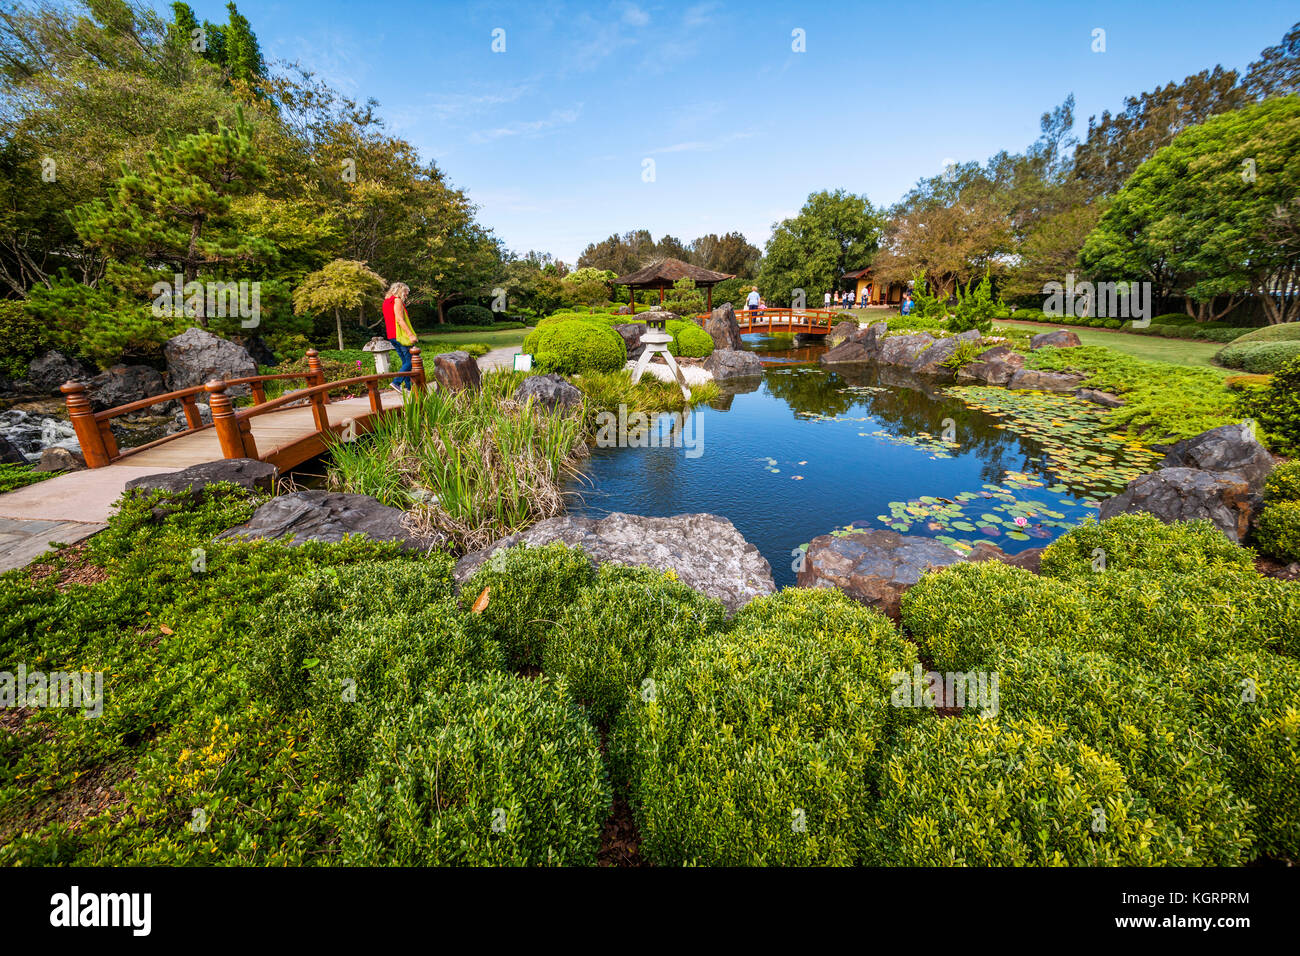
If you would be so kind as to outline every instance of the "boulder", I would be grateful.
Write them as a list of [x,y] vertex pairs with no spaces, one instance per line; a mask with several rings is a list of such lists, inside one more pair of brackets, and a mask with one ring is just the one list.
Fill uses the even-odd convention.
[[69,381],[82,381],[85,377],[85,370],[81,364],[69,358],[59,351],[49,351],[35,358],[29,363],[27,381],[33,390],[49,394],[58,394],[61,386]]
[[839,364],[862,363],[874,361],[876,353],[861,342],[850,340],[841,343],[820,355],[818,361],[823,365]]
[[758,596],[773,594],[775,587],[767,559],[741,535],[729,520],[712,514],[686,514],[667,517],[649,517],[615,512],[599,519],[568,515],[542,520],[525,531],[499,540],[486,549],[466,555],[457,563],[453,577],[461,585],[498,550],[522,543],[534,548],[555,541],[582,548],[594,564],[613,563],[674,571],[684,584],[720,601],[732,612]]
[[87,468],[83,455],[78,451],[60,447],[50,447],[44,449],[37,464],[33,466],[33,471],[42,472],[79,471]]
[[951,372],[943,364],[957,351],[959,340],[954,337],[947,337],[935,340],[931,345],[919,353],[910,367],[912,371],[919,374],[934,375],[946,374]]
[[229,483],[251,491],[271,491],[279,470],[273,465],[256,459],[241,458],[237,459],[222,459],[198,464],[173,472],[140,476],[127,480],[125,490],[140,489],[147,491],[163,490],[167,492],[200,491],[210,484]]
[[[170,390],[178,390],[204,384],[210,380],[252,376],[258,374],[257,364],[247,350],[241,346],[200,329],[192,327],[165,343],[163,350],[167,365],[167,379]],[[249,394],[248,386],[237,386],[228,390],[231,397]]]
[[1005,346],[997,346],[977,355],[976,361],[963,367],[956,372],[957,383],[976,383],[1005,386],[1023,366],[1024,356]]
[[1246,479],[1239,474],[1230,472],[1220,473],[1185,467],[1168,467],[1136,478],[1129,482],[1122,493],[1101,503],[1100,516],[1103,520],[1123,513],[1147,511],[1166,523],[1204,519],[1211,521],[1231,540],[1239,543],[1246,535],[1258,500]]
[[1176,443],[1163,460],[1161,466],[1167,468],[1196,468],[1213,472],[1234,472],[1242,476],[1255,493],[1262,490],[1265,479],[1275,466],[1272,456],[1256,439],[1252,428],[1245,424],[1230,424],[1215,428]]
[[1015,390],[1021,389],[1063,393],[1074,393],[1085,376],[1081,374],[1069,373],[1049,372],[1020,368],[1013,374],[1006,387]]
[[644,348],[641,341],[648,328],[647,324],[639,323],[626,323],[613,326],[623,339],[626,347],[628,360],[634,361],[639,358]]
[[163,377],[158,371],[147,366],[118,364],[92,378],[88,383],[88,396],[93,408],[97,411],[105,410],[138,401],[167,391]]
[[1080,346],[1081,342],[1076,333],[1066,330],[1055,330],[1055,331],[1037,334],[1031,338],[1031,349],[1035,350],[1046,347],[1067,348]]
[[266,341],[259,335],[254,334],[240,339],[238,343],[246,349],[259,366],[275,366],[280,364],[280,360],[272,350]]
[[1083,388],[1076,391],[1076,396],[1088,402],[1110,408],[1117,408],[1124,405],[1126,401],[1115,394],[1099,390]]
[[277,496],[259,507],[247,523],[235,527],[218,535],[218,539],[244,538],[278,540],[290,545],[297,545],[309,541],[339,542],[347,535],[363,534],[374,540],[396,542],[410,550],[426,550],[441,543],[437,538],[422,537],[407,529],[405,522],[406,512],[386,506],[370,496],[320,490],[308,490]]
[[0,464],[20,464],[24,465],[28,463],[26,458],[20,450],[11,442],[4,435],[0,435]]
[[935,341],[934,337],[925,332],[887,337],[880,341],[879,346],[878,360],[881,364],[901,366],[911,368],[916,365],[922,352],[926,351]]
[[753,352],[728,349],[716,349],[702,362],[702,368],[711,373],[715,381],[759,377],[763,376],[763,364]]
[[515,389],[514,399],[522,404],[531,399],[549,409],[566,408],[581,405],[583,397],[580,391],[559,374],[530,375]]
[[826,341],[829,346],[833,347],[857,335],[860,330],[858,322],[845,320],[836,324],[826,337]]
[[[189,430],[188,422],[183,409],[174,414],[172,420],[166,429],[165,435],[175,434]],[[195,407],[203,424],[211,424],[212,420],[210,406],[201,402],[195,402]]]
[[799,586],[837,588],[861,603],[876,607],[898,621],[901,594],[917,582],[928,569],[945,567],[964,560],[959,554],[934,539],[917,536],[905,536],[885,529],[871,529],[838,536],[828,534],[813,538],[796,581]]
[[725,303],[713,310],[703,323],[704,330],[709,333],[713,340],[715,349],[734,350],[740,350],[742,346],[742,338],[733,308],[730,303]]
[[457,391],[467,388],[480,388],[481,379],[477,361],[466,352],[460,350],[439,354],[434,357],[434,376],[440,388],[451,391]]

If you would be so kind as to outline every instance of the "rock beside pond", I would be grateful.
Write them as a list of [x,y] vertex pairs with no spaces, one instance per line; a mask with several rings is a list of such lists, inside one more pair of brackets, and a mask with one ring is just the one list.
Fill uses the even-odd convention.
[[163,377],[158,371],[147,366],[118,364],[92,378],[88,383],[88,396],[94,409],[100,411],[135,402],[167,391]]
[[440,388],[451,391],[457,391],[467,388],[479,388],[481,383],[480,373],[477,362],[466,351],[458,350],[434,356],[434,376]]
[[931,538],[916,536],[905,536],[885,529],[871,529],[838,536],[828,534],[812,539],[797,578],[797,584],[802,587],[838,588],[856,601],[879,609],[897,621],[901,596],[910,587],[916,584],[927,570],[955,564],[965,560],[950,548]]
[[935,343],[935,338],[927,333],[915,333],[884,338],[879,344],[877,360],[882,364],[901,366],[912,368],[917,365],[920,355]]
[[1112,393],[1093,389],[1077,389],[1075,394],[1083,400],[1109,408],[1115,408],[1122,407],[1125,403],[1124,399]]
[[[205,384],[211,380],[253,376],[259,374],[256,362],[247,350],[241,346],[196,327],[192,327],[164,344],[163,351],[167,364],[167,380],[171,391]],[[250,394],[247,386],[236,386],[227,393],[233,397]]]
[[1245,478],[1238,473],[1221,473],[1186,467],[1169,467],[1131,480],[1122,493],[1101,503],[1100,516],[1103,520],[1122,513],[1148,512],[1166,523],[1202,519],[1211,521],[1231,540],[1239,543],[1246,536],[1258,499]]
[[461,585],[498,550],[521,543],[534,548],[555,541],[582,548],[594,564],[612,563],[674,571],[683,584],[722,602],[731,613],[754,598],[776,592],[769,564],[756,547],[747,541],[729,520],[712,514],[686,514],[667,517],[649,517],[615,512],[600,519],[569,515],[543,520],[521,533],[501,539],[485,549],[464,556],[455,567],[454,578]]
[[911,370],[919,374],[936,375],[949,373],[944,364],[956,351],[961,340],[956,337],[938,338],[928,347],[918,354],[911,366]]
[[251,491],[271,491],[278,469],[272,464],[255,459],[241,458],[237,459],[222,459],[198,464],[173,472],[141,476],[127,480],[125,490],[141,489],[147,492],[159,490],[173,493],[184,491],[198,492],[210,484],[221,483],[233,484]]
[[32,471],[45,472],[78,471],[87,469],[84,457],[79,451],[60,447],[51,447],[43,450],[39,460],[33,467]]
[[1273,458],[1254,436],[1253,429],[1244,424],[1230,424],[1211,429],[1191,438],[1180,441],[1173,446],[1161,463],[1164,468],[1195,468],[1213,472],[1233,472],[1241,475],[1254,492],[1261,491],[1266,477],[1274,468]]
[[1010,348],[1003,346],[997,346],[977,355],[976,361],[965,366],[957,371],[956,378],[959,383],[979,383],[987,385],[1007,385],[1024,364],[1024,356]]
[[730,350],[740,350],[742,346],[742,338],[732,305],[727,302],[713,310],[703,324],[704,330],[709,333],[713,340],[715,349]]
[[874,350],[862,342],[852,339],[848,339],[819,355],[819,363],[825,365],[855,363],[862,363],[874,361],[876,354]]
[[860,331],[859,324],[855,321],[844,320],[836,324],[826,337],[826,342],[828,346],[833,347],[853,337]]
[[627,350],[627,356],[630,361],[639,358],[644,348],[641,341],[648,328],[645,323],[622,323],[614,326],[615,331],[617,331],[623,339]]
[[531,399],[549,409],[573,407],[582,404],[582,393],[558,373],[528,376],[515,390],[514,397],[517,402],[524,403]]
[[716,349],[702,362],[702,367],[712,374],[715,381],[761,377],[763,373],[762,363],[754,353],[748,351],[728,349]]
[[363,534],[377,541],[394,541],[409,549],[424,550],[438,543],[436,539],[421,537],[406,528],[404,511],[386,506],[370,496],[310,489],[279,496],[260,506],[248,522],[219,534],[218,539],[243,538],[277,540],[293,546],[309,541],[340,542],[346,535]]
[[82,365],[57,350],[52,350],[35,358],[29,363],[27,381],[32,390],[43,393],[58,394],[61,386],[69,381],[81,381],[87,376]]
[[1070,373],[1048,372],[1021,368],[1017,370],[1007,384],[1007,389],[1018,390],[1033,390],[1062,393],[1073,393],[1079,386],[1085,376],[1081,374]]
[[1055,331],[1037,334],[1031,337],[1031,349],[1036,350],[1046,347],[1067,348],[1080,346],[1081,342],[1076,333],[1068,330],[1055,330]]

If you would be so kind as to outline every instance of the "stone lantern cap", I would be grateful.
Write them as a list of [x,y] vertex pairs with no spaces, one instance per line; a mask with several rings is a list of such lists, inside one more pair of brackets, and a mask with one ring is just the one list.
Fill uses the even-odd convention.
[[376,336],[369,341],[364,345],[362,350],[373,353],[391,351],[395,351],[394,347],[388,339]]

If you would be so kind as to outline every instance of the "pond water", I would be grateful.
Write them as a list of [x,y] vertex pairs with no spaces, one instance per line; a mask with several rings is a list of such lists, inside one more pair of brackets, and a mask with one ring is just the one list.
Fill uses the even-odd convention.
[[[570,483],[570,512],[596,517],[615,511],[658,516],[706,511],[727,517],[769,560],[778,587],[795,583],[796,550],[818,535],[885,526],[906,534],[932,536],[962,552],[984,539],[1012,553],[1045,544],[1096,511],[1098,499],[1119,490],[1141,464],[1122,460],[1145,452],[1096,430],[1105,414],[1071,398],[1030,399],[1000,390],[965,390],[989,409],[977,408],[949,393],[945,385],[886,367],[841,365],[829,370],[815,363],[821,347],[789,349],[788,340],[745,337],[766,367],[764,376],[684,416],[662,416],[642,441],[655,447],[594,447],[579,480]],[[1018,418],[1005,415],[1007,402]]]

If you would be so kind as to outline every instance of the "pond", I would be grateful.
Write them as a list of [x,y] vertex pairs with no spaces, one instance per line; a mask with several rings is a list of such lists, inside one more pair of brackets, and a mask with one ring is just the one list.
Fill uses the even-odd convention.
[[[851,533],[854,528],[891,528],[901,533],[933,537],[961,552],[984,539],[1011,553],[1042,546],[1096,512],[1099,499],[1115,493],[1151,461],[1150,451],[1108,433],[1104,411],[1070,397],[1024,395],[999,389],[956,389],[891,368],[863,365],[824,367],[815,363],[821,347],[790,349],[786,340],[745,337],[765,365],[765,375],[678,420],[665,415],[652,427],[648,447],[594,447],[579,480],[570,483],[570,512],[596,517],[615,511],[657,516],[708,511],[728,518],[769,560],[778,587],[795,584],[796,551],[818,535]],[[676,447],[669,437],[678,428]]]

